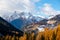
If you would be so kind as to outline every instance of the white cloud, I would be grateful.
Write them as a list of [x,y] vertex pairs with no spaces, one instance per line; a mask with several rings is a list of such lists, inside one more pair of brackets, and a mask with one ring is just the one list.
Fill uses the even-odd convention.
[[[8,17],[12,15],[14,11],[21,12],[29,12],[33,13],[36,11],[35,7],[36,9],[35,3],[41,1],[39,0],[0,0],[0,16],[4,18],[7,17],[10,18]],[[5,16],[6,17],[4,17],[4,16]]]
[[[3,11],[7,10],[11,12],[12,11],[21,11],[28,12],[32,12],[35,8],[35,4],[30,0],[0,0],[0,11],[2,10]],[[0,12],[0,16],[5,15],[3,14],[8,14],[6,13],[2,13]]]
[[7,6],[5,1],[0,0],[0,10],[3,9],[7,9]]
[[0,0],[0,10],[5,9],[13,11],[13,10],[17,10],[26,11],[30,11],[34,10],[35,6],[34,2],[35,3],[41,1],[39,0]]
[[42,0],[30,0],[35,3],[40,1]]
[[0,0],[0,10],[5,9],[12,10],[10,11],[17,10],[26,11],[30,11],[34,10],[35,6],[33,2],[30,0]]
[[0,10],[0,16],[3,17],[5,16],[3,15],[7,16],[11,15],[13,12],[8,10]]
[[54,9],[50,4],[46,3],[43,5],[43,6],[41,11],[47,15],[51,17],[50,18],[53,16],[58,15],[56,14],[60,14],[60,11]]
[[[0,11],[3,10],[1,11],[5,12],[6,9],[6,13],[5,13],[0,12],[0,17],[1,16],[5,14],[7,14],[7,9],[10,13],[11,11],[15,11],[15,10],[20,12],[24,11],[25,12],[29,12],[34,13],[34,14],[39,12],[40,14],[41,12],[46,14],[47,15],[52,17],[49,18],[53,17],[51,15],[55,15],[60,14],[60,11],[54,9],[51,5],[52,4],[45,3],[42,8],[39,8],[40,11],[38,11],[37,12],[35,3],[40,1],[42,0],[0,0]],[[40,7],[41,7],[41,6],[40,5]],[[45,17],[45,16],[44,15],[44,17]]]

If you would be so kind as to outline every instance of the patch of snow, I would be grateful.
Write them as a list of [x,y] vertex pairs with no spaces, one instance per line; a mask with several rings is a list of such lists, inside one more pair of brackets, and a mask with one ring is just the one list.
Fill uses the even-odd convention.
[[38,28],[40,27],[37,28],[39,32],[45,31],[44,30],[44,28]]

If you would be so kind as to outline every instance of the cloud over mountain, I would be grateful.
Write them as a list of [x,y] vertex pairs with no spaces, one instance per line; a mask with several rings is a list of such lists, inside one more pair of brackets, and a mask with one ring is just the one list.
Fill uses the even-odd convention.
[[[39,14],[40,16],[43,16],[49,18],[50,15],[50,19],[52,17],[52,15],[57,15],[57,14],[60,14],[60,10],[56,10],[52,7],[52,5],[48,3],[43,3],[42,5],[36,3],[40,3],[42,0],[0,0],[0,16],[7,14],[8,15],[8,14],[12,14],[14,11],[17,11],[17,12],[29,12],[35,15]],[[38,7],[38,5],[40,6]],[[39,8],[37,9],[37,8]],[[5,11],[7,11],[5,12]],[[38,10],[39,9],[39,10]],[[43,14],[44,14],[44,15]]]
[[46,14],[47,15],[51,16],[52,15],[53,16],[59,14],[60,14],[60,11],[56,10],[52,7],[53,6],[47,3],[45,3],[42,8],[42,12]]

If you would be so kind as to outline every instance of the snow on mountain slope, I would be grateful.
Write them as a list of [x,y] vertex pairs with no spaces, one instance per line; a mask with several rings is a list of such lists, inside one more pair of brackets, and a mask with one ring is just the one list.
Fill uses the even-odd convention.
[[[6,21],[10,22],[14,20],[20,18],[29,19],[38,19],[40,18],[38,17],[43,18],[42,16],[32,15],[31,13],[21,12],[19,13],[15,11],[16,12],[11,12],[3,11],[5,12],[0,12],[1,15],[0,16],[6,20]],[[38,21],[39,20],[37,20],[37,21]]]

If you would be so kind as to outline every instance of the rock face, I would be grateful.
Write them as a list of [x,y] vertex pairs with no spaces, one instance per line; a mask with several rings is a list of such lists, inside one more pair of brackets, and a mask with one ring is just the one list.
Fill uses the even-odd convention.
[[58,15],[57,15],[54,17],[49,20],[57,20],[55,21],[60,22],[60,14]]
[[[11,16],[12,20],[10,23],[15,26],[15,27],[19,29],[22,30],[23,27],[27,25],[29,25],[34,23],[37,23],[45,18],[41,18],[42,17],[34,16],[31,13],[29,13],[29,16],[27,17],[25,16],[25,13],[23,12],[21,14],[16,14]],[[17,19],[14,19],[15,17],[16,16]],[[17,18],[17,16],[20,16]],[[14,19],[14,20],[13,20]]]
[[[54,16],[54,17],[48,20],[47,19],[43,19],[43,20],[39,21],[37,25],[40,25],[36,27],[31,25],[27,26],[27,28],[26,28],[27,31],[32,31],[33,29],[36,30],[36,29],[40,30],[40,31],[43,30],[44,31],[44,28],[48,28],[48,29],[54,29],[54,27],[56,27],[60,23],[60,19],[59,18],[60,18],[60,15],[56,15],[56,16]],[[35,23],[34,25],[36,25]],[[43,26],[44,24],[45,26]],[[34,28],[35,28],[35,29]]]
[[[60,19],[60,14],[55,16],[54,17],[50,19],[46,19],[38,16],[35,16],[30,13],[27,14],[30,16],[27,16],[25,12],[22,12],[18,14],[19,13],[14,12],[11,16],[7,17],[6,16],[6,20],[16,27],[18,29],[24,31],[22,30],[27,31],[32,31],[38,29],[39,31],[41,26],[42,29],[48,27],[48,28],[52,27],[53,29],[59,22],[60,24],[60,20],[59,17]],[[42,25],[45,25],[43,28]]]

